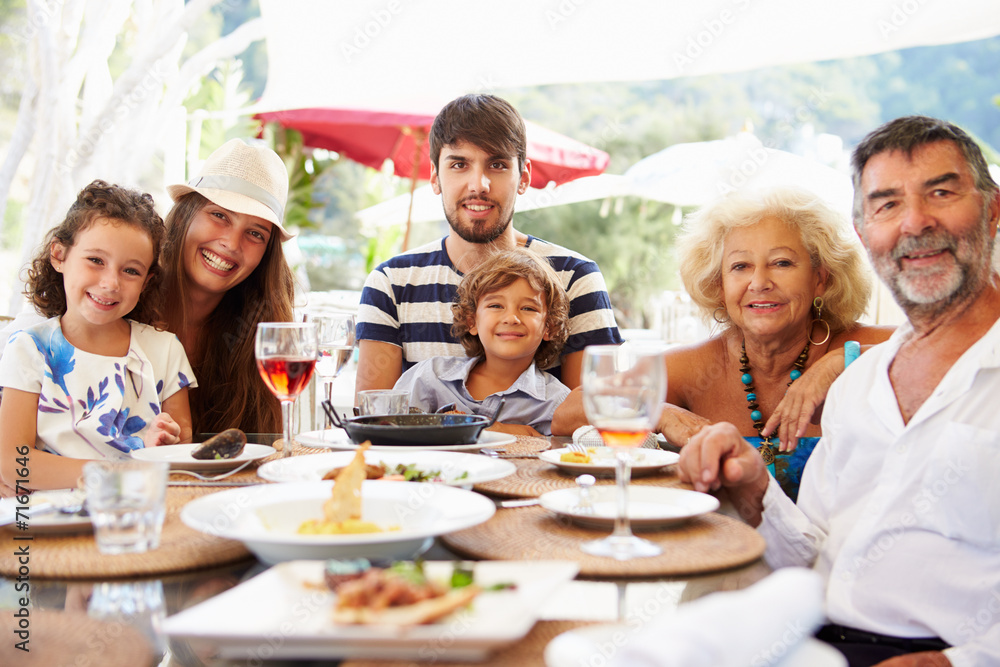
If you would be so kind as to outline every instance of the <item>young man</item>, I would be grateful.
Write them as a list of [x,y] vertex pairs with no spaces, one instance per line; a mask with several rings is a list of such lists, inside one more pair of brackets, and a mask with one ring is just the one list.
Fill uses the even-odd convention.
[[700,431],[682,451],[678,474],[698,490],[721,489],[768,541],[766,558],[772,566],[810,566],[825,578],[827,624],[817,635],[840,649],[854,665],[1000,665],[1000,496],[993,487],[1000,474],[1000,414],[995,407],[1000,385],[1000,288],[991,265],[992,245],[1000,218],[1000,195],[978,147],[968,135],[951,124],[924,117],[906,117],[888,123],[865,138],[854,152],[855,226],[881,279],[888,285],[909,320],[885,343],[864,354],[831,386],[822,420],[824,434],[804,472],[797,506],[781,493],[755,453],[731,424],[715,424]]
[[491,95],[466,95],[450,102],[437,116],[430,132],[431,182],[434,192],[442,195],[444,212],[451,229],[447,237],[385,261],[370,274],[363,289],[358,319],[359,361],[355,390],[391,388],[402,373],[417,362],[436,356],[464,356],[464,350],[451,333],[451,304],[463,273],[478,265],[492,250],[522,247],[547,259],[559,275],[570,301],[570,333],[559,364],[547,370],[571,388],[578,385],[584,346],[622,342],[613,314],[603,278],[596,264],[582,255],[515,230],[512,224],[516,196],[527,189],[531,175],[531,163],[526,157],[525,124],[516,110],[506,101]]

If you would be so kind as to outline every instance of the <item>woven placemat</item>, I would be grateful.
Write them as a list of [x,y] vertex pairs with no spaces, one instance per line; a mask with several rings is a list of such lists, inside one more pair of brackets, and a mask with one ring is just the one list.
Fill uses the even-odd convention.
[[[135,554],[107,555],[99,553],[92,533],[70,535],[50,534],[34,535],[32,540],[15,540],[28,534],[5,529],[0,531],[0,550],[6,554],[14,554],[19,547],[28,546],[31,578],[72,579],[97,579],[135,577],[208,568],[247,559],[251,555],[240,542],[205,534],[183,525],[179,515],[184,504],[200,496],[221,490],[217,488],[170,487],[167,492],[166,513],[159,548],[145,553]],[[16,558],[0,558],[0,574],[10,576],[17,575],[18,563]]]
[[[512,643],[494,654],[487,661],[474,663],[442,662],[450,667],[495,667],[516,665],[518,667],[544,667],[544,650],[548,643],[557,636],[563,633],[593,623],[574,621],[538,621],[525,637]],[[411,667],[416,663],[408,661],[346,660],[340,663],[341,667]]]
[[17,621],[12,612],[4,613],[0,626],[4,638],[0,645],[0,664],[21,667],[53,667],[59,665],[100,665],[104,667],[140,667],[153,664],[153,653],[148,641],[137,629],[119,622],[106,622],[89,617],[86,613],[31,609],[28,648],[27,652],[17,649],[16,644],[22,640],[16,635]]
[[531,436],[515,436],[516,440],[512,443],[503,445],[487,446],[487,448],[496,449],[508,455],[524,455],[529,456],[551,448],[552,445],[548,438]]
[[[556,466],[538,459],[511,459],[518,468],[515,473],[500,479],[475,485],[474,489],[482,493],[503,498],[533,498],[550,491],[575,487],[575,476],[562,473]],[[691,485],[681,482],[675,473],[675,466],[667,466],[662,473],[637,477],[631,480],[631,485],[691,489]],[[614,485],[615,481],[613,477],[597,477],[596,485]]]
[[463,556],[478,559],[511,560],[573,560],[580,563],[580,575],[600,577],[675,576],[699,574],[741,566],[757,559],[764,553],[765,541],[754,529],[740,521],[715,513],[700,516],[673,528],[640,532],[641,536],[662,546],[662,555],[624,561],[588,555],[580,550],[580,543],[609,535],[611,531],[580,527],[540,507],[501,509],[488,521],[475,527],[441,537],[448,548]]

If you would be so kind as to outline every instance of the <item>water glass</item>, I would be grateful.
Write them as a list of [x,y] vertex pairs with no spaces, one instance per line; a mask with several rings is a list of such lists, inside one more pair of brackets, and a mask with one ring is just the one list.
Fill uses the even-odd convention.
[[365,390],[358,393],[359,411],[362,416],[369,415],[407,414],[409,410],[409,392],[396,390]]
[[170,463],[162,462],[101,460],[88,462],[83,468],[87,507],[93,523],[98,550],[104,554],[142,553],[158,547],[165,514],[165,494]]

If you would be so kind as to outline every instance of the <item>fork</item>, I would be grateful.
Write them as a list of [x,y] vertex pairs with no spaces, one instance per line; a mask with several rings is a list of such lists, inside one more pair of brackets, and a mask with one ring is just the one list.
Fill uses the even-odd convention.
[[223,473],[215,475],[207,476],[191,471],[176,469],[169,470],[171,474],[178,474],[189,475],[203,481],[215,481],[224,479],[246,468],[253,461],[252,459],[246,461],[237,467],[233,469]]
[[566,448],[571,452],[583,455],[587,455],[588,453],[586,446],[581,443],[573,442],[566,445]]

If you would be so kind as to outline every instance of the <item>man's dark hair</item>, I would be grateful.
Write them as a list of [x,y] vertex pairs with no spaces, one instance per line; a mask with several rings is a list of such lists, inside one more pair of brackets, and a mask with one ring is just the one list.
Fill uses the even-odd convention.
[[523,171],[526,158],[526,133],[524,121],[514,107],[501,98],[486,94],[469,94],[451,101],[436,116],[430,132],[430,156],[432,164],[438,170],[440,154],[443,146],[466,141],[494,156],[517,156],[519,172]]
[[962,153],[972,173],[976,189],[983,195],[984,202],[988,202],[1000,189],[990,175],[986,161],[979,146],[971,136],[955,125],[946,121],[924,116],[906,116],[887,122],[866,136],[855,149],[852,156],[852,178],[854,189],[853,217],[855,226],[859,228],[863,219],[863,194],[861,190],[861,177],[866,164],[873,156],[896,149],[911,157],[915,150],[925,145],[941,141],[952,141]]

